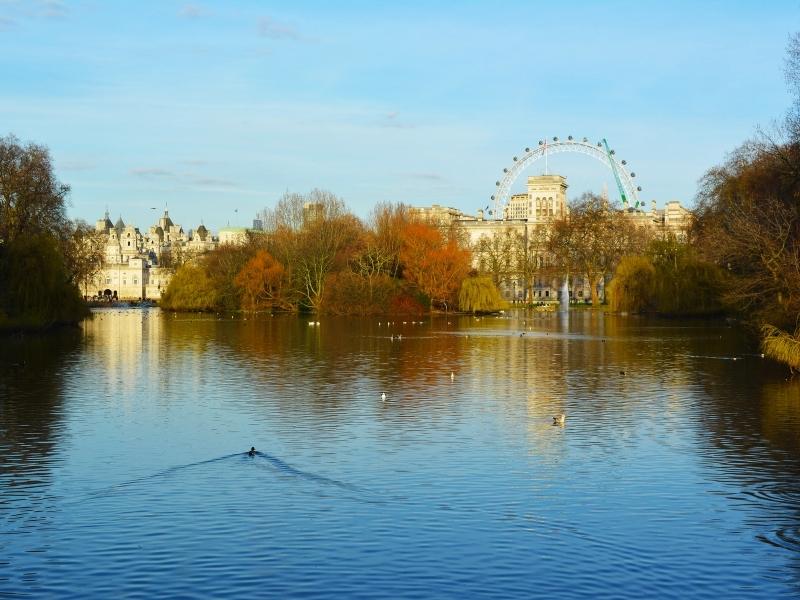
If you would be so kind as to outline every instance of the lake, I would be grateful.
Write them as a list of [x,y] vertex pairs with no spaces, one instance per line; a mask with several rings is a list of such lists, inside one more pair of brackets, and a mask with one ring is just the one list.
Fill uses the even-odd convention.
[[[483,598],[788,598],[800,595],[800,381],[786,381],[787,370],[763,359],[736,330],[721,323],[662,321],[576,310],[567,315],[517,312],[499,317],[394,318],[319,318],[318,326],[296,316],[252,317],[162,313],[157,309],[103,309],[79,329],[41,337],[5,338],[0,351],[0,597]],[[553,426],[553,414],[566,414],[565,426]]]

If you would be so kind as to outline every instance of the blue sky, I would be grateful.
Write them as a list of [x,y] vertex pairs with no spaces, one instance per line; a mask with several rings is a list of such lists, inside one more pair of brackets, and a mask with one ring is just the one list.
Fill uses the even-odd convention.
[[[472,212],[488,203],[496,179],[515,154],[545,136],[605,137],[636,172],[644,200],[693,202],[699,177],[761,126],[768,127],[790,104],[782,72],[788,34],[800,29],[800,2],[644,2],[400,2],[228,2],[0,0],[0,132],[49,146],[59,178],[72,186],[70,216],[94,221],[106,210],[145,229],[165,206],[183,227],[244,225],[285,191],[305,192],[317,186],[337,193],[362,218],[377,201],[400,201],[416,205],[443,204]],[[568,176],[570,196],[614,186],[611,174],[588,156],[552,156],[549,170]],[[527,174],[542,171],[538,163]]]

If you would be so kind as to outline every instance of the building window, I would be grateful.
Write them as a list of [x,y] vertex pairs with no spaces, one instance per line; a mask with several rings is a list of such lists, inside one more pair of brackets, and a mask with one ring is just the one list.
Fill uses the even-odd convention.
[[133,279],[133,284],[137,284],[138,283],[138,279],[139,278],[135,277]]
[[106,284],[110,284],[111,282],[111,277],[106,277]]

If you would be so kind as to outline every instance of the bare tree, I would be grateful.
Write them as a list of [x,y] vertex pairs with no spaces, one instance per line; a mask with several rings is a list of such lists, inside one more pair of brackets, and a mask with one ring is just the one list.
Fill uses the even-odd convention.
[[271,252],[281,264],[289,267],[302,303],[312,310],[319,311],[322,304],[326,277],[332,272],[338,261],[347,262],[345,249],[356,243],[363,229],[359,220],[347,211],[343,201],[330,192],[315,189],[308,194],[285,194],[271,211],[264,211],[266,228],[271,238]]
[[592,303],[596,305],[600,302],[598,290],[600,284],[624,255],[643,250],[644,239],[624,213],[611,205],[604,199],[591,193],[587,193],[571,206],[569,217],[555,222],[548,244],[556,265],[574,274],[584,275],[590,283]]
[[12,135],[0,138],[0,242],[12,242],[21,234],[30,235],[40,233],[54,235],[66,224],[65,203],[70,188],[57,180],[53,172],[48,149],[43,146],[30,143],[24,146]]

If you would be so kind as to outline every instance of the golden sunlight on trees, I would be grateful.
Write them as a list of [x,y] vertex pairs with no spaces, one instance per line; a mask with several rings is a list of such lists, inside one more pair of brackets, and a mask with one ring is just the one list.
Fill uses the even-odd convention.
[[247,311],[270,310],[275,307],[280,308],[285,308],[289,306],[283,295],[285,284],[285,269],[265,250],[257,250],[255,255],[242,268],[234,278],[234,284],[242,289],[242,308]]
[[617,267],[616,271],[608,289],[610,307],[615,311],[635,313],[646,312],[652,308],[656,270],[652,263],[646,256],[627,256],[622,259]]
[[459,294],[459,310],[476,313],[481,312],[492,312],[507,308],[507,304],[502,298],[491,277],[472,274],[463,280]]
[[722,310],[720,296],[725,276],[718,267],[699,258],[691,246],[678,240],[673,235],[651,241],[645,254],[627,256],[619,263],[609,287],[610,302],[613,310],[629,312],[654,312],[671,315],[697,316],[719,314]]
[[421,222],[410,222],[405,228],[403,234],[403,243],[400,256],[403,266],[404,277],[429,297],[434,305],[438,305],[447,310],[457,304],[457,295],[462,281],[470,270],[471,257],[469,252],[459,246],[455,240],[446,240],[440,231],[431,225]]
[[348,212],[342,200],[330,192],[319,190],[314,190],[307,195],[287,193],[279,200],[275,209],[267,213],[266,226],[271,239],[268,245],[274,257],[284,265],[290,265],[297,292],[301,295],[301,304],[314,311],[321,311],[327,276],[339,266],[347,261],[346,250],[357,243],[363,227],[358,219]]
[[214,310],[217,306],[217,292],[205,269],[199,265],[188,263],[180,267],[173,276],[166,291],[162,295],[160,304],[164,309],[183,310]]

